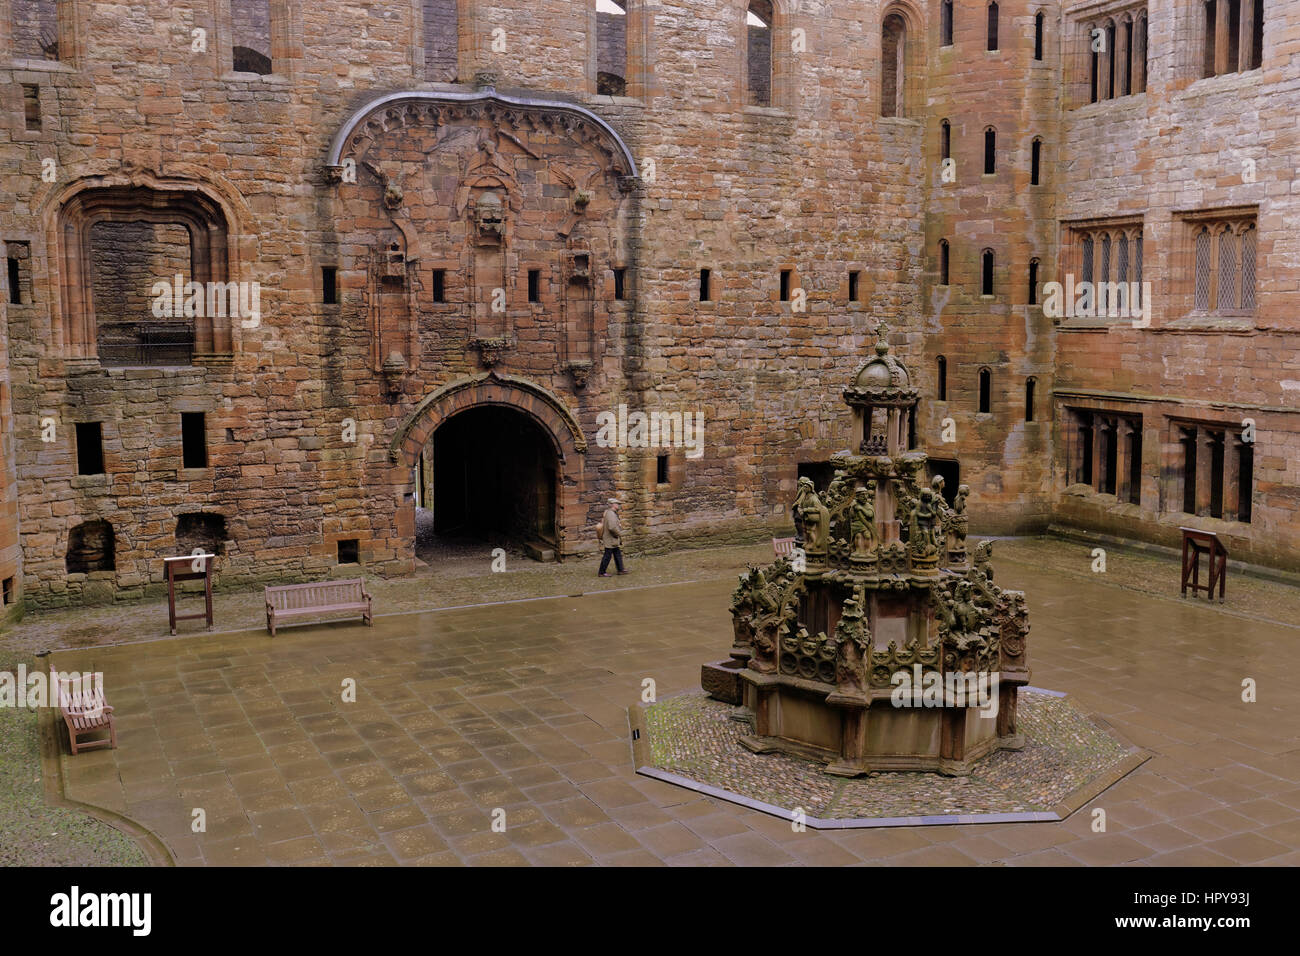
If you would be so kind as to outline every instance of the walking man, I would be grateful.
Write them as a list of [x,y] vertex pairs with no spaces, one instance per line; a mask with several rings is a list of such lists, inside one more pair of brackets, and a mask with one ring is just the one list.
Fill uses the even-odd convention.
[[607,569],[612,556],[619,575],[628,573],[624,568],[621,547],[621,525],[619,517],[621,505],[618,499],[610,499],[608,508],[605,512],[602,520],[603,530],[601,541],[604,550],[599,569],[599,576],[608,576]]

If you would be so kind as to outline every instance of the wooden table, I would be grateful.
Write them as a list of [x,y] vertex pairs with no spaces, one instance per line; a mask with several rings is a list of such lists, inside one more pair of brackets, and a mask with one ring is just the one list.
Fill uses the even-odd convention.
[[[168,598],[170,633],[175,636],[177,622],[183,620],[205,618],[208,631],[213,629],[212,572],[215,554],[200,554],[164,558],[168,585]],[[176,608],[176,583],[185,581],[204,579],[205,611],[178,616]],[[196,564],[200,565],[200,570],[193,570]]]
[[[1200,591],[1206,591],[1208,599],[1213,600],[1213,593],[1217,582],[1220,602],[1224,602],[1224,595],[1228,552],[1215,533],[1181,526],[1183,535],[1181,596],[1185,597],[1190,583],[1194,596]],[[1208,555],[1208,583],[1204,586],[1199,583],[1199,561],[1202,554]]]

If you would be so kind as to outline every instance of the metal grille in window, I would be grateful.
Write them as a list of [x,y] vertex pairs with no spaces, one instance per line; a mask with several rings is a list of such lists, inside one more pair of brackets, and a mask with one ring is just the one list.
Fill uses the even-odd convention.
[[1256,229],[1252,226],[1245,229],[1241,235],[1242,280],[1241,297],[1241,309],[1246,310],[1254,310],[1256,303]]
[[1140,283],[1142,279],[1143,249],[1143,240],[1140,234],[1134,239],[1134,281]]
[[1129,244],[1127,236],[1119,236],[1116,254],[1117,264],[1117,281],[1121,283],[1128,283],[1129,259]]
[[1082,260],[1080,282],[1091,282],[1093,271],[1093,258],[1094,252],[1092,236],[1085,236],[1082,241]]
[[1217,308],[1221,311],[1235,309],[1237,302],[1237,258],[1236,249],[1237,237],[1230,229],[1226,229],[1219,235],[1219,268]]
[[1111,239],[1108,233],[1102,237],[1100,271],[1097,282],[1110,282],[1111,247]]
[[1196,238],[1195,247],[1195,268],[1194,309],[1198,311],[1207,311],[1209,307],[1210,267],[1210,237],[1208,229],[1202,229]]

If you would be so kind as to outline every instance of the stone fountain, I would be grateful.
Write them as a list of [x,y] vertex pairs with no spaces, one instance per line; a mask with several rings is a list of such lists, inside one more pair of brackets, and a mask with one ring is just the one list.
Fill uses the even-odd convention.
[[990,563],[991,541],[966,554],[968,487],[960,486],[951,506],[943,499],[941,477],[925,485],[927,455],[908,446],[919,394],[906,368],[890,353],[882,323],[872,357],[859,367],[842,395],[853,413],[857,452],[844,451],[833,456],[834,477],[823,493],[802,477],[793,510],[801,548],[764,569],[751,568],[732,595],[734,642],[729,660],[703,667],[702,685],[713,697],[741,706],[735,717],[753,723],[740,744],[757,753],[781,752],[823,761],[830,774],[855,777],[872,771],[932,771],[952,775],[968,774],[973,762],[997,749],[1020,749],[1024,743],[1016,728],[1017,691],[1029,678],[1026,651],[1028,616],[1023,593],[997,588]]

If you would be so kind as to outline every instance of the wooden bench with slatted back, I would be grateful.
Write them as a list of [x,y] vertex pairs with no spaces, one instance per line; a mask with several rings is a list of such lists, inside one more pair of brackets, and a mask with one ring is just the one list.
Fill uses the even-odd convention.
[[[58,678],[59,706],[68,731],[72,754],[77,755],[80,749],[91,749],[103,747],[116,748],[116,737],[113,707],[106,704],[102,686],[96,679],[96,675],[87,673],[74,678]],[[109,732],[109,738],[80,742],[78,739],[104,730]]]
[[266,586],[265,592],[267,623],[271,636],[275,637],[277,624],[287,618],[349,613],[361,613],[367,626],[372,626],[372,597],[365,589],[363,578],[280,586]]

